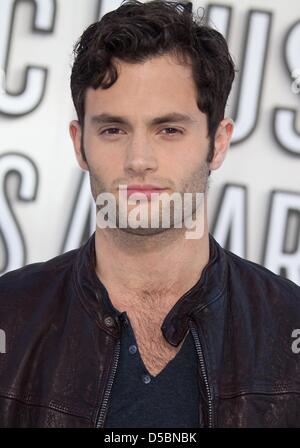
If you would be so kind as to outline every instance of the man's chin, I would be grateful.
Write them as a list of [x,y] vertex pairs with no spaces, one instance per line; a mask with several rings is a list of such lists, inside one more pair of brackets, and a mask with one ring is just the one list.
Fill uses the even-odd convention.
[[162,228],[164,227],[156,228],[147,227],[149,228],[141,227],[134,228],[129,226],[125,228],[120,227],[122,228],[116,227],[121,231],[132,235],[143,236],[152,236],[164,233],[171,230],[171,228]]

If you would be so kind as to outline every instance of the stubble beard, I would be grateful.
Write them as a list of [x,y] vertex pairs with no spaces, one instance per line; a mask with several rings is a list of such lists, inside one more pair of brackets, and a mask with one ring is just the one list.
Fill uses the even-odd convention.
[[[209,165],[207,161],[205,161],[197,167],[185,181],[178,192],[180,195],[182,203],[183,204],[185,193],[192,193],[192,204],[190,216],[184,216],[182,211],[182,228],[175,228],[174,209],[174,205],[173,201],[170,201],[169,209],[170,211],[170,225],[167,227],[163,227],[162,222],[162,212],[163,214],[161,203],[159,209],[159,214],[158,227],[151,227],[149,224],[146,228],[142,227],[132,228],[128,222],[126,227],[120,227],[120,222],[119,201],[117,196],[116,199],[116,207],[114,219],[115,219],[116,228],[111,228],[110,230],[138,236],[150,236],[170,232],[171,230],[182,231],[184,218],[195,219],[197,208],[196,197],[196,193],[206,193],[209,186]],[[99,175],[89,166],[89,173],[91,190],[95,203],[99,194],[109,192]],[[150,214],[151,200],[148,206],[150,221]],[[99,211],[99,207],[97,205],[97,212]],[[135,202],[138,206],[139,201]],[[173,190],[171,194],[175,193]]]

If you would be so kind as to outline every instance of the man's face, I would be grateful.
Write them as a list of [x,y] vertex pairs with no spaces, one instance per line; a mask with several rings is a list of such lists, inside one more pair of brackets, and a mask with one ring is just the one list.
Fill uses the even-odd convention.
[[[207,185],[209,166],[207,159],[209,148],[208,128],[206,115],[200,111],[197,105],[197,93],[190,66],[182,65],[171,55],[156,57],[140,64],[134,64],[118,61],[118,80],[107,90],[88,88],[86,92],[83,146],[86,162],[82,159],[78,150],[76,155],[82,168],[89,170],[92,192],[95,199],[102,192],[114,193],[118,204],[119,185],[150,184],[165,188],[167,193],[204,192]],[[147,233],[146,229],[123,229],[132,233]],[[80,131],[76,136],[78,144]],[[128,210],[134,206],[128,206]]]

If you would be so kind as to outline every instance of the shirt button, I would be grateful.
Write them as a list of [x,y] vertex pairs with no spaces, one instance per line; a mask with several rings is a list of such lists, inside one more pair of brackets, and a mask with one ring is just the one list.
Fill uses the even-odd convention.
[[111,327],[115,325],[114,319],[111,317],[109,316],[105,318],[104,321],[104,322],[107,327]]
[[149,375],[148,374],[144,374],[142,377],[143,382],[146,384],[150,383],[151,379]]
[[132,345],[129,347],[129,351],[131,354],[135,354],[137,352],[137,348],[136,345]]

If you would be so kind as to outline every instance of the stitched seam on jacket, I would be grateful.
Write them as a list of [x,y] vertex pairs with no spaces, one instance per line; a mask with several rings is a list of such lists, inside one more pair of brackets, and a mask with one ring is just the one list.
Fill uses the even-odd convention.
[[264,395],[268,396],[279,395],[298,394],[300,395],[300,390],[296,391],[297,390],[290,390],[286,391],[280,391],[266,392],[260,391],[246,392],[242,392],[237,394],[227,395],[217,395],[217,398],[222,400],[238,398],[243,396],[250,395]]
[[51,402],[51,401],[47,404],[34,402],[30,400],[30,395],[28,395],[28,398],[22,398],[21,393],[19,397],[13,393],[6,393],[0,392],[0,398],[11,399],[30,406],[42,407],[52,409],[58,411],[59,411],[85,419],[90,421],[90,417],[85,416],[81,414],[76,410],[72,410],[62,405]]

